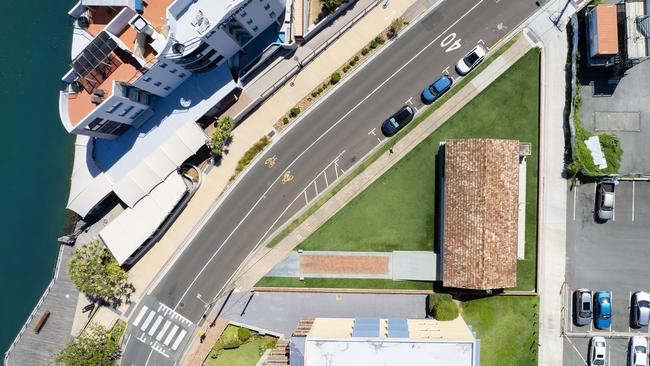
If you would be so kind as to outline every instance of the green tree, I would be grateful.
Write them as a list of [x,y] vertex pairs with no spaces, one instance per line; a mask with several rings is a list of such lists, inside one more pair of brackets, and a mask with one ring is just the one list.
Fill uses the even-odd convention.
[[108,250],[98,241],[94,241],[75,249],[68,268],[69,275],[73,283],[79,291],[83,292],[95,300],[111,303],[119,299],[130,292],[130,287],[127,282],[128,278],[127,274],[119,265]]
[[212,154],[215,156],[219,156],[222,154],[223,148],[226,143],[231,137],[231,131],[233,123],[233,119],[228,116],[223,116],[217,120],[214,124],[216,128],[212,133],[210,145]]
[[117,364],[117,359],[121,356],[120,339],[124,331],[125,327],[123,322],[119,322],[108,332],[103,326],[96,324],[89,326],[83,333],[76,337],[54,356],[56,365],[77,366],[108,366]]

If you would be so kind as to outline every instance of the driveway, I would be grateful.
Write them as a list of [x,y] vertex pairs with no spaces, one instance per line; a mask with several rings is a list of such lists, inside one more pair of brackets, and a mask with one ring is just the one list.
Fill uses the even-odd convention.
[[289,337],[301,319],[321,317],[338,317],[342,318],[371,317],[389,318],[387,317],[426,318],[426,295],[415,295],[329,293],[295,292],[241,292],[232,294],[231,298],[225,305],[221,316],[231,321],[243,324],[254,329],[264,330]]
[[[650,291],[650,247],[648,243],[648,228],[650,224],[650,182],[642,181],[622,181],[616,188],[615,212],[614,219],[605,223],[598,223],[594,220],[595,184],[586,184],[575,188],[568,193],[566,282],[564,296],[564,330],[570,337],[565,343],[564,354],[564,365],[585,365],[581,358],[586,358],[589,339],[595,335],[601,335],[606,337],[610,347],[611,365],[624,365],[629,337],[635,334],[649,336],[648,328],[636,329],[630,326],[629,310],[631,293],[641,290]],[[573,289],[586,288],[593,291],[604,290],[612,291],[612,326],[610,330],[597,330],[592,325],[581,327],[573,326],[571,317],[572,301],[571,296]]]

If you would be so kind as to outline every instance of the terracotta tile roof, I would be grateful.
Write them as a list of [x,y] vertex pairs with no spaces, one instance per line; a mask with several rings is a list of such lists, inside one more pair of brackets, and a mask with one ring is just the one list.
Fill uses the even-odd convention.
[[518,171],[519,142],[514,140],[480,139],[447,140],[444,153],[445,159],[444,172],[445,176],[444,201],[443,286],[482,290],[512,287],[516,286],[516,267],[518,220]]
[[604,55],[611,54],[617,54],[618,52],[617,14],[616,5],[610,4],[602,4],[597,6],[595,10],[596,14],[598,54]]

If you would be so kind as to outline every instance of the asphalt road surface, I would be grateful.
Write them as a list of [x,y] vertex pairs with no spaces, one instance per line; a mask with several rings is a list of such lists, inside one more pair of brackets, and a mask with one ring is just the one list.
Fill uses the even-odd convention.
[[[248,254],[271,233],[362,159],[374,148],[385,140],[380,131],[381,122],[408,102],[419,110],[422,106],[419,97],[422,88],[446,70],[455,78],[454,64],[480,41],[489,47],[538,9],[535,1],[509,0],[484,0],[480,1],[445,1],[355,74],[347,80],[289,130],[272,146],[223,201],[171,268],[152,291],[152,295],[136,307],[130,319],[122,365],[171,365],[177,360],[205,310],[204,302],[215,298]],[[150,331],[159,316],[180,316],[190,323],[180,324],[178,332],[187,331],[180,342],[177,335],[165,346],[166,334],[159,342],[154,339],[168,320],[162,318],[156,330]],[[137,326],[133,325],[146,301],[150,315],[145,312]],[[151,316],[152,320],[144,328],[145,319]],[[271,157],[275,164],[264,164]],[[177,351],[170,348],[178,342]]]

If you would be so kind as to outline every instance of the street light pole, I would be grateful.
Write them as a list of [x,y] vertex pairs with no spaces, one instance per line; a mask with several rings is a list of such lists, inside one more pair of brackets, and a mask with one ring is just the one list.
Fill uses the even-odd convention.
[[207,313],[209,309],[212,304],[207,302],[202,299],[202,295],[199,293],[197,293],[196,298],[201,302],[204,304],[204,311],[202,315],[202,318],[205,318]]

